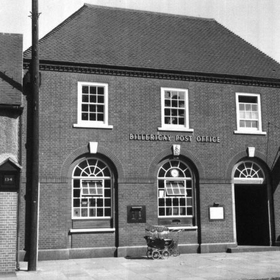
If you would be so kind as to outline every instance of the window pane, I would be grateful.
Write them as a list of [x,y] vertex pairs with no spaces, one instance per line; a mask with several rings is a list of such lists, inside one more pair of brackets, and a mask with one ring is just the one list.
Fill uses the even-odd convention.
[[256,112],[252,112],[252,119],[258,119],[258,113]]
[[104,96],[98,96],[98,103],[104,103]]
[[83,93],[82,98],[82,102],[88,102],[89,98],[88,95],[84,95]]
[[245,127],[245,121],[241,120],[240,123],[240,127]]
[[87,113],[83,113],[82,116],[82,120],[88,120],[88,114]]
[[96,96],[92,95],[90,97],[90,102],[92,103],[96,103]]
[[89,106],[84,104],[82,106],[82,110],[83,112],[87,112],[89,108]]
[[170,98],[171,96],[171,95],[170,91],[165,91],[165,98]]
[[159,208],[159,216],[165,216],[165,211],[164,210],[166,209],[162,208]]
[[97,215],[98,217],[102,217],[103,215],[103,209],[99,209],[101,208],[97,209]]
[[98,87],[98,95],[103,95],[104,93],[104,88],[102,87]]
[[105,192],[105,197],[111,197],[111,190],[109,189],[105,189],[104,194]]
[[170,104],[170,100],[165,100],[165,105],[166,107],[170,107],[171,103]]
[[168,207],[167,209],[166,207],[166,216],[171,216],[172,214],[172,208]]
[[96,209],[89,209],[89,217],[95,217],[96,215]]
[[184,125],[184,118],[179,118],[179,123],[180,125]]
[[186,208],[184,207],[180,207],[180,215],[182,216],[186,215]]
[[73,216],[76,217],[80,217],[81,215],[80,209],[74,208],[73,211]]
[[106,217],[110,217],[111,215],[111,209],[107,208],[105,210],[105,215]]
[[80,205],[80,199],[74,199],[73,207],[74,206],[75,207],[79,207]]
[[247,119],[251,119],[251,113],[250,112],[246,112],[245,115],[246,120]]
[[103,121],[104,120],[103,115],[104,114],[97,114],[97,120],[99,121]]
[[82,86],[82,93],[88,93],[88,86]]
[[160,199],[159,200],[159,206],[164,206],[164,199],[162,198]]
[[90,93],[92,94],[96,94],[96,87],[92,86],[90,88]]
[[82,213],[81,211],[82,215],[80,216],[84,217],[87,217],[88,215],[88,209],[81,208],[83,209],[81,209]]

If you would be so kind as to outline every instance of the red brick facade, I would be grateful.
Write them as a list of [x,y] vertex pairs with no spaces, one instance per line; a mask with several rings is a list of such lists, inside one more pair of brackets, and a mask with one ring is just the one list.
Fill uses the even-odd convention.
[[[277,139],[280,135],[279,123],[280,115],[277,105],[280,101],[279,89],[275,87],[214,83],[216,82],[187,81],[157,78],[89,74],[42,70],[41,74],[40,103],[40,211],[39,258],[43,259],[77,257],[110,256],[117,255],[122,256],[145,253],[146,244],[144,238],[145,223],[127,224],[127,205],[146,205],[146,223],[158,225],[157,204],[157,171],[162,161],[167,158],[172,158],[172,144],[182,145],[180,159],[189,163],[195,175],[195,227],[186,229],[180,235],[181,252],[202,252],[225,251],[228,247],[236,245],[233,197],[234,187],[232,183],[232,172],[235,164],[242,159],[248,159],[247,148],[254,146],[256,150],[255,157],[249,159],[258,162],[266,174],[270,216],[269,226],[271,231],[270,240],[271,244],[275,244],[280,233],[279,214],[280,197],[277,185],[273,185],[270,167],[274,165],[278,149]],[[71,175],[78,158],[96,156],[102,158],[113,168],[115,179],[114,194],[115,215],[113,219],[115,232],[73,232],[74,224],[71,218]],[[109,88],[109,123],[113,129],[79,128],[72,127],[77,123],[77,85],[79,81],[88,82],[107,83]],[[195,132],[157,131],[161,124],[161,87],[189,89],[189,112],[190,126]],[[261,94],[262,127],[266,135],[235,134],[236,126],[236,105],[235,96],[236,92]],[[209,208],[214,202],[224,206],[224,220],[215,221],[209,220]],[[150,134],[169,135],[171,140],[157,141],[146,140],[145,136]],[[97,154],[89,154],[88,142],[98,142]],[[176,141],[176,136],[192,136],[192,142]],[[211,142],[203,136],[219,137],[219,142]],[[141,140],[131,140],[130,134],[138,134]],[[26,132],[26,119],[22,130]],[[27,179],[23,177],[23,188]],[[23,162],[27,161],[24,154]]]

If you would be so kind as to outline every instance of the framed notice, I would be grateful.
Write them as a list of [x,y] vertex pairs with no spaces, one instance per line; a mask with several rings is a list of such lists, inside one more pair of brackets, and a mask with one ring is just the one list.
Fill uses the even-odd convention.
[[224,206],[220,206],[220,205],[218,206],[209,206],[209,217],[210,221],[224,220],[225,219],[224,212]]

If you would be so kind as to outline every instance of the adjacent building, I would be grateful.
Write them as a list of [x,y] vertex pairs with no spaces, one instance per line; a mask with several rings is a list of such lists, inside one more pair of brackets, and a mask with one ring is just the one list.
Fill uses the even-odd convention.
[[[170,228],[181,229],[180,242],[180,253],[209,252],[223,252],[240,245],[257,246],[278,246],[280,241],[280,197],[278,156],[280,131],[280,65],[272,59],[212,19],[208,19],[141,11],[85,5],[39,41],[40,69],[40,198],[39,231],[39,259],[59,259],[108,256],[138,256],[146,254],[145,225],[164,225]],[[25,150],[28,115],[23,120],[23,159],[22,188],[28,188],[27,168],[30,163],[26,157]],[[32,54],[30,49],[24,53],[24,68],[28,73]],[[29,239],[22,229],[20,251],[23,259],[24,253],[24,240]],[[23,224],[25,217],[23,203],[21,218]]]
[[12,34],[0,33],[0,125],[0,215],[0,246],[1,250],[0,259],[0,273],[7,273],[14,272],[16,268],[18,236],[18,218],[19,192],[21,165],[21,144],[20,140],[21,128],[22,98],[22,76],[23,66],[22,41],[23,37],[19,34]]

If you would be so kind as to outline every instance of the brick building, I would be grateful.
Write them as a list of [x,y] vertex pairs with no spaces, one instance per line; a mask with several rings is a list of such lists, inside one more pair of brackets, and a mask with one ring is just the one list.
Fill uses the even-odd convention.
[[18,213],[19,183],[21,166],[20,147],[20,118],[22,111],[22,74],[23,66],[22,43],[22,35],[16,34],[9,34],[1,33],[0,36],[0,123],[0,189],[0,244],[1,251],[0,258],[0,273],[7,273],[14,272],[16,268],[17,251]]
[[[39,231],[39,259],[49,259],[110,256],[144,255],[146,251],[144,236],[145,223],[183,229],[180,236],[180,253],[225,251],[238,245],[271,246],[279,245],[280,227],[280,204],[279,181],[277,174],[280,129],[278,105],[280,101],[280,65],[276,62],[225,28],[214,20],[132,10],[108,8],[86,4],[39,41],[39,49],[41,78],[40,95],[40,200]],[[24,52],[24,66],[27,72],[30,63],[31,51]],[[24,170],[22,183],[26,187],[26,181]],[[23,154],[25,171],[27,157]],[[23,132],[27,131],[25,118]]]

